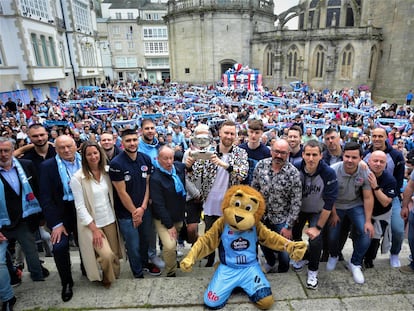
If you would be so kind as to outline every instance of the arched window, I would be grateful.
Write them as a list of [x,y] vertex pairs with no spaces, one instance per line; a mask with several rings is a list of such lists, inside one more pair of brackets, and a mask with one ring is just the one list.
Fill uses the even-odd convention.
[[316,49],[315,52],[313,60],[314,67],[313,65],[314,78],[321,78],[323,77],[324,69],[325,56],[325,52],[323,47],[319,45]]
[[296,46],[294,46],[289,49],[287,56],[288,73],[288,77],[295,78],[299,78],[299,70],[298,65],[299,54],[298,50]]
[[375,78],[376,70],[376,65],[378,61],[378,51],[376,46],[374,46],[371,48],[370,57],[369,70],[368,75],[368,79],[372,79],[371,80]]
[[274,67],[273,64],[273,53],[272,51],[269,47],[265,49],[264,60],[265,75],[268,76],[272,76]]
[[354,54],[353,49],[351,45],[347,45],[343,51],[341,57],[342,57],[341,62],[341,78],[346,79],[352,79],[353,66],[354,60]]

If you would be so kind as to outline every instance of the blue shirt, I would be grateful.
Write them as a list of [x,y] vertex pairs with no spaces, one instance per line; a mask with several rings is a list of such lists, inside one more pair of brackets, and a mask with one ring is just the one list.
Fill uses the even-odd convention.
[[[109,175],[112,181],[125,181],[126,187],[126,192],[128,193],[136,207],[141,206],[145,196],[147,178],[152,170],[151,159],[145,154],[138,152],[135,160],[133,160],[123,151],[112,160],[110,164]],[[116,191],[114,191],[114,206],[116,214],[118,218],[131,218],[131,214],[123,205]]]

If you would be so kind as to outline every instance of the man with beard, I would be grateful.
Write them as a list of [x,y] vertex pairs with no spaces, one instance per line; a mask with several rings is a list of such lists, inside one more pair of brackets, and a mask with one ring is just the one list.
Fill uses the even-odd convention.
[[[24,146],[20,148],[14,152],[14,156],[23,158],[24,159],[31,160],[35,168],[37,176],[39,175],[40,166],[42,162],[46,160],[55,156],[56,152],[54,146],[48,142],[48,134],[44,126],[40,124],[33,124],[29,127],[28,134],[31,144]],[[45,230],[44,225],[45,225],[44,220],[40,221],[39,233],[42,240],[46,255],[51,257],[52,245],[50,239],[50,234]],[[47,269],[43,267],[44,273],[48,274]],[[17,263],[21,262],[20,261],[17,255]]]
[[31,278],[35,282],[40,281],[44,281],[44,274],[40,262],[36,246],[34,232],[38,226],[38,216],[41,211],[41,208],[36,196],[38,197],[38,180],[32,162],[27,160],[19,160],[13,157],[13,153],[15,142],[11,138],[0,137],[0,213],[1,217],[0,226],[0,230],[7,240],[17,240],[24,252]]
[[54,157],[56,153],[55,149],[52,144],[48,144],[48,134],[44,126],[40,124],[33,124],[29,127],[28,134],[29,138],[32,144],[22,147],[15,151],[14,156],[21,156],[25,159],[31,160],[35,166],[36,169],[38,170],[41,163],[45,160]]
[[141,136],[139,139],[139,143],[138,147],[139,151],[149,156],[154,166],[158,168],[158,162],[157,160],[159,145],[158,139],[155,137],[156,131],[155,125],[153,119],[143,119],[141,125],[141,129],[142,131]]
[[343,154],[343,161],[336,163],[332,166],[337,175],[339,187],[338,197],[332,210],[330,219],[329,246],[329,257],[326,267],[327,271],[335,270],[339,255],[342,249],[339,240],[342,223],[345,216],[348,216],[354,228],[353,239],[353,245],[354,249],[350,260],[348,264],[348,268],[351,273],[356,284],[364,284],[365,279],[361,269],[363,258],[369,247],[374,233],[374,229],[371,220],[374,204],[374,198],[368,176],[368,171],[360,163],[362,159],[362,148],[358,143],[354,142],[345,143]]
[[[143,153],[149,156],[154,167],[160,167],[157,160],[158,156],[158,150],[160,146],[158,139],[155,136],[156,132],[154,120],[150,119],[143,119],[141,125],[142,134],[139,140],[138,150]],[[156,247],[156,234],[155,227],[156,226],[152,225],[153,229],[150,235],[149,247],[148,252],[149,252],[148,256],[151,262],[161,269],[165,267],[165,264],[161,258],[157,256]]]
[[[281,139],[272,142],[271,149],[271,158],[264,159],[258,162],[253,174],[252,187],[261,192],[265,199],[266,203],[266,210],[263,219],[264,224],[271,230],[280,234],[291,241],[292,237],[292,228],[298,216],[301,207],[302,191],[302,185],[299,172],[292,163],[288,161],[290,150],[288,141]],[[264,273],[275,272],[276,257],[274,251],[266,247],[262,247],[266,262],[263,267]],[[277,252],[279,263],[277,272],[282,273],[289,271],[289,264],[290,260],[287,252]]]
[[295,164],[301,161],[302,159],[302,145],[301,143],[302,131],[300,127],[296,125],[295,125],[291,127],[290,127],[287,134],[287,139],[290,149],[289,157],[289,161],[293,164]]
[[[220,141],[216,148],[216,152],[210,156],[208,160],[199,159],[197,160],[190,156],[187,157],[186,162],[187,170],[192,171],[195,180],[201,179],[201,196],[205,199],[203,207],[204,209],[204,219],[207,231],[211,227],[218,218],[222,216],[221,203],[225,193],[230,186],[239,184],[247,177],[249,165],[247,152],[243,149],[235,145],[236,139],[236,125],[233,121],[227,120],[222,123],[219,132]],[[207,267],[213,266],[215,255],[213,252],[208,258]]]
[[138,151],[138,135],[136,129],[126,129],[121,133],[124,150],[111,161],[109,173],[112,182],[116,191],[114,191],[114,206],[120,230],[123,236],[129,260],[131,270],[135,278],[144,278],[143,272],[146,271],[153,275],[160,275],[160,270],[156,267],[148,263],[148,255],[149,235],[153,233],[152,220],[152,216],[148,205],[150,193],[149,192],[149,177],[152,170],[152,166],[151,159],[145,154]]
[[103,132],[100,137],[100,144],[104,150],[105,153],[109,161],[110,161],[122,151],[115,145],[115,143],[114,138],[112,133],[110,132]]

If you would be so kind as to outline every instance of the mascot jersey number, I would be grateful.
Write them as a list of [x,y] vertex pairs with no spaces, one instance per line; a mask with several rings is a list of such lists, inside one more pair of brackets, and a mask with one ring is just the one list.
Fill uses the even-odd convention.
[[205,235],[199,238],[185,258],[181,261],[180,266],[184,272],[190,271],[195,262],[205,257],[218,247],[219,251],[220,262],[204,295],[204,303],[210,308],[218,309],[224,307],[233,290],[237,287],[242,288],[247,294],[252,302],[261,309],[267,309],[271,307],[274,301],[269,283],[261,269],[257,256],[257,243],[277,251],[287,251],[292,259],[296,261],[302,259],[307,247],[305,242],[293,242],[270,230],[260,221],[265,211],[265,202],[261,194],[251,187],[244,185],[238,185],[230,188],[226,193],[222,203],[223,216],[219,218]]

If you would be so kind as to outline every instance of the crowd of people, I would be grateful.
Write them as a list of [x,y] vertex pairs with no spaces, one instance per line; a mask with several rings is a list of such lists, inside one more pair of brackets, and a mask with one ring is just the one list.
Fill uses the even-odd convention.
[[[4,310],[12,310],[16,300],[12,286],[20,283],[18,272],[24,268],[22,253],[33,281],[44,281],[48,274],[39,257],[39,252],[44,251],[53,256],[61,282],[61,299],[66,302],[72,298],[74,282],[71,271],[70,247],[74,242],[79,248],[82,274],[92,281],[100,281],[108,289],[120,275],[120,260],[127,257],[133,278],[143,278],[145,273],[175,277],[181,245],[186,241],[191,244],[198,239],[198,222],[203,218],[207,231],[222,214],[221,202],[227,189],[232,185],[247,184],[261,192],[266,200],[266,212],[262,220],[267,227],[291,240],[301,240],[305,233],[309,238],[309,247],[303,261],[291,262],[286,252],[276,253],[263,247],[264,261],[262,267],[266,273],[300,271],[307,265],[307,288],[317,289],[319,262],[326,262],[326,271],[332,271],[343,258],[342,249],[349,236],[353,241],[353,251],[348,266],[355,282],[361,284],[365,282],[363,270],[374,267],[377,252],[390,253],[390,266],[414,275],[414,262],[402,267],[399,257],[407,221],[410,250],[414,254],[414,213],[411,208],[414,185],[414,112],[410,108],[411,98],[404,104],[374,104],[369,91],[349,89],[290,92],[281,88],[258,93],[240,89],[230,90],[219,87],[171,84],[157,85],[135,83],[61,90],[56,100],[15,102],[10,98],[2,104],[0,150],[0,297]],[[214,253],[207,257],[206,266],[213,266],[217,257]],[[161,253],[157,253],[158,235]]]

